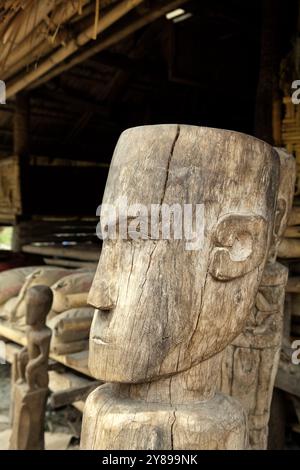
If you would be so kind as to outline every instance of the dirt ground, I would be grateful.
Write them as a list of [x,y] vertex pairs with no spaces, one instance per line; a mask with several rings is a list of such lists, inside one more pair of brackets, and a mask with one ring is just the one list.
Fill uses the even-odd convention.
[[[70,406],[54,411],[47,408],[46,414],[45,431],[45,437],[46,449],[53,450],[62,450],[67,449],[74,450],[79,448],[79,444],[81,423],[81,414],[74,408]],[[0,364],[0,450],[4,450],[8,448],[9,443],[10,427],[11,429],[9,412],[10,402],[10,365],[6,364]]]

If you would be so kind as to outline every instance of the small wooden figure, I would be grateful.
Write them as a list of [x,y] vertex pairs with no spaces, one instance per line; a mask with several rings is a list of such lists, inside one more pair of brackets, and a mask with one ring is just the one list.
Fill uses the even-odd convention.
[[45,410],[48,393],[48,362],[51,334],[51,329],[46,326],[46,317],[51,308],[52,302],[52,292],[50,288],[46,286],[33,286],[26,294],[26,301],[27,347],[23,348],[15,357],[14,371],[15,377],[12,394],[12,432],[10,440],[10,449],[15,450],[40,450],[44,449],[44,422]]

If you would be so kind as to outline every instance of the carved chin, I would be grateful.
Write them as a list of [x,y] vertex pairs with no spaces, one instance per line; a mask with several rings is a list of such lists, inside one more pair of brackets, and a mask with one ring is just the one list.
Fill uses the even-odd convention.
[[[136,351],[130,355],[125,353],[125,346],[118,344],[104,342],[102,339],[91,337],[90,340],[89,369],[92,375],[99,380],[107,382],[134,383],[146,382],[152,380],[158,375],[156,371],[160,368],[156,364],[151,367],[151,359],[154,361],[155,357],[151,357],[149,362],[145,356],[139,353],[139,360],[133,368],[134,361],[132,357],[136,355]],[[129,355],[132,361],[129,361]]]

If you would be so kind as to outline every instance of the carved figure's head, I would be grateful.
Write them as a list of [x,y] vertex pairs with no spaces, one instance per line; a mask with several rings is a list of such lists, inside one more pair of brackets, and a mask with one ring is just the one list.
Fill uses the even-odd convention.
[[[275,204],[279,179],[279,159],[275,149],[262,141],[243,134],[229,131],[191,126],[159,125],[129,129],[121,135],[115,150],[102,203],[115,207],[125,196],[128,208],[146,206],[150,215],[145,224],[141,222],[147,217],[144,210],[140,222],[141,237],[130,237],[134,216],[119,209],[118,218],[130,221],[127,237],[117,235],[114,239],[105,238],[98,267],[89,296],[89,303],[96,308],[91,330],[89,366],[94,376],[105,381],[122,382],[142,382],[186,370],[224,349],[242,330],[248,313],[253,304],[265,263],[272,235],[275,216]],[[162,206],[169,207],[175,204],[181,207],[190,203],[194,215],[198,204],[203,209],[201,223],[196,223],[195,236],[200,242],[188,247],[185,237],[165,238],[157,235],[163,233]],[[160,219],[158,231],[155,236],[147,230],[154,206]],[[102,216],[107,226],[111,224],[111,211]]]
[[31,287],[25,294],[26,314],[26,324],[30,326],[45,326],[46,318],[50,310],[52,305],[53,297],[52,290],[48,286],[40,285]]

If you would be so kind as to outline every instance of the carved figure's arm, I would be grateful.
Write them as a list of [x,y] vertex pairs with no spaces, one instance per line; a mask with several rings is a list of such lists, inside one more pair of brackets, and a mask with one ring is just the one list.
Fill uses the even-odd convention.
[[26,375],[30,375],[33,370],[37,368],[44,363],[47,362],[49,353],[49,336],[44,336],[41,340],[37,345],[39,349],[40,353],[36,358],[30,359],[27,365],[26,370]]

